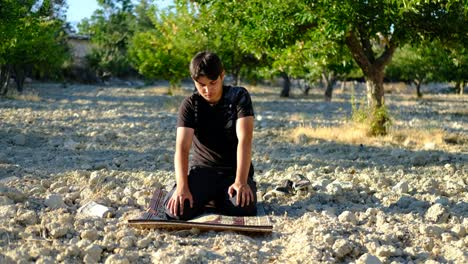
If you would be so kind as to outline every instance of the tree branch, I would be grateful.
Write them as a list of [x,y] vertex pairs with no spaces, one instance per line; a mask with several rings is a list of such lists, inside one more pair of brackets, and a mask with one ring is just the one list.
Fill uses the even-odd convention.
[[356,62],[366,75],[368,75],[370,67],[370,62],[365,54],[363,49],[359,41],[356,36],[355,32],[352,30],[347,33],[347,34],[345,38],[345,42],[352,54],[352,55]]
[[365,31],[365,30],[360,27],[358,30],[359,34],[359,36],[362,48],[363,48],[364,53],[368,59],[371,64],[374,63],[375,59],[375,57],[372,49],[372,45],[368,36],[366,36]]
[[384,51],[382,54],[375,62],[376,67],[385,67],[385,65],[389,63],[398,45],[397,45],[395,41],[391,40],[390,41],[387,46],[386,46]]

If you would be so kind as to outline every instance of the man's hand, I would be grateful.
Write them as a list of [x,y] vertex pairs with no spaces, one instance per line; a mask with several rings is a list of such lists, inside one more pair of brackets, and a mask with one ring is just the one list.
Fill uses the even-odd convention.
[[[183,213],[185,200],[188,199],[190,203],[190,207],[193,208],[193,198],[191,193],[188,187],[182,188],[180,188],[177,186],[167,205],[167,207],[172,215],[175,216],[182,215]],[[177,213],[180,212],[180,214]]]
[[243,184],[236,181],[229,187],[228,192],[228,193],[231,198],[234,196],[234,191],[237,195],[237,198],[236,203],[242,207],[249,205],[250,203],[254,201],[254,197],[251,189],[249,185],[247,184]]

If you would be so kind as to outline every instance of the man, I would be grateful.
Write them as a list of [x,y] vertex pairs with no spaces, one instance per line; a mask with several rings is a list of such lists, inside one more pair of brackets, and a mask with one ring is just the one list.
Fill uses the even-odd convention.
[[[254,171],[251,161],[251,150],[254,121],[254,113],[250,96],[245,88],[239,87],[223,86],[224,70],[218,55],[210,52],[200,52],[193,57],[190,66],[190,73],[196,87],[196,91],[182,102],[179,111],[177,124],[176,149],[174,160],[175,165],[176,185],[166,198],[166,213],[168,217],[180,220],[188,220],[202,213],[209,202],[213,201],[216,209],[220,214],[229,215],[256,215],[256,184],[253,178]],[[189,153],[193,141],[194,150],[189,173]]]

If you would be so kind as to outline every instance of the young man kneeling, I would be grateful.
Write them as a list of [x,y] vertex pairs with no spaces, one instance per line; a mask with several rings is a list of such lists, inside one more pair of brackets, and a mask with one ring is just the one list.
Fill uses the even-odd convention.
[[[250,95],[244,87],[223,86],[224,71],[221,61],[216,54],[208,52],[200,52],[193,57],[190,66],[190,73],[196,87],[196,91],[182,102],[178,114],[176,144],[176,150],[174,159],[176,179],[176,186],[171,190],[166,198],[166,214],[171,218],[181,220],[191,219],[203,213],[205,207],[210,201],[214,201],[214,205],[218,213],[226,215],[251,216],[256,215],[257,209],[256,184],[253,179],[254,169],[251,160],[251,150],[254,122],[254,113]],[[189,170],[189,154],[192,142],[194,146],[194,151]]]

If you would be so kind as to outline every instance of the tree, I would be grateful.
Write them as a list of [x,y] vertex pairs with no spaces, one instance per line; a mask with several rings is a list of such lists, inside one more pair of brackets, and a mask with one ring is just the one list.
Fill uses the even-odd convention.
[[465,44],[461,43],[456,43],[451,45],[446,49],[447,59],[444,61],[447,63],[442,65],[443,69],[441,73],[442,75],[440,79],[447,81],[455,82],[455,88],[456,92],[460,95],[464,93],[464,89],[468,80],[468,49]]
[[63,31],[64,24],[62,11],[63,5],[63,1],[49,1],[45,0],[40,3],[36,3],[36,1],[22,1],[2,0],[0,7],[0,46],[0,94],[3,95],[7,93],[10,76],[14,75],[18,91],[22,93],[26,70],[41,69],[45,64],[50,71],[58,70],[67,57],[67,50],[65,42],[65,35]]
[[[231,1],[239,3],[235,14],[246,20],[245,29],[246,39],[251,39],[255,46],[246,46],[255,52],[269,51],[276,49],[281,49],[298,41],[304,40],[312,34],[319,34],[324,36],[326,40],[339,43],[343,42],[362,71],[366,79],[367,89],[367,96],[371,122],[374,126],[371,133],[376,134],[385,134],[388,118],[381,114],[384,103],[384,91],[383,87],[384,69],[391,59],[397,47],[408,42],[418,41],[422,38],[456,39],[461,43],[466,43],[467,22],[466,15],[467,11],[462,1],[456,0],[441,0],[435,1],[375,0],[363,1],[347,0],[338,2],[331,0],[305,1],[276,0],[272,1]],[[231,2],[226,0],[199,1],[205,5],[222,6]]]
[[415,85],[416,89],[416,94],[418,97],[422,97],[421,89],[421,85],[432,80],[438,80],[437,76],[440,71],[440,65],[446,64],[447,57],[441,46],[430,42],[420,44],[417,46],[412,46],[408,44],[402,47],[398,48],[391,62],[385,71],[387,78],[392,79],[401,80]]
[[86,19],[80,22],[78,26],[80,33],[90,35],[94,47],[88,57],[88,61],[90,65],[96,72],[99,77],[103,78],[107,78],[111,76],[125,76],[130,74],[134,71],[129,61],[127,52],[129,43],[134,34],[135,28],[135,17],[133,13],[134,7],[131,0],[99,0],[100,9],[96,10],[90,19]]
[[197,18],[194,13],[195,9],[189,5],[177,4],[174,11],[168,10],[164,10],[153,13],[151,19],[154,26],[151,30],[144,31],[136,33],[131,42],[129,53],[130,58],[133,64],[138,69],[139,73],[149,78],[161,78],[169,81],[172,88],[177,86],[182,79],[188,75],[188,66],[191,58],[198,50],[206,48],[206,39],[205,35],[202,31],[193,29],[193,25],[197,23]]

